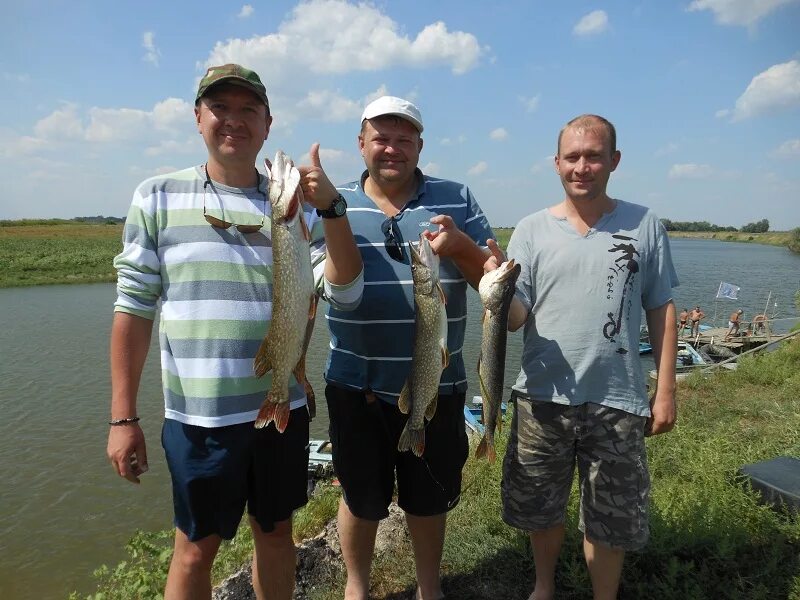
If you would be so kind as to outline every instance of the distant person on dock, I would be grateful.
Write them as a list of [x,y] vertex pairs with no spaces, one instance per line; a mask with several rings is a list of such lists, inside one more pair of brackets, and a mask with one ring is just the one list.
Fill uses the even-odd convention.
[[766,314],[758,314],[753,317],[752,321],[753,335],[757,335],[759,333],[766,334],[767,330],[766,326],[768,322],[768,318]]
[[743,313],[743,309],[739,309],[731,313],[728,324],[729,328],[725,338],[727,340],[731,337],[739,334],[741,319]]
[[[160,312],[160,341],[165,416],[160,435],[172,481],[175,532],[173,552],[164,592],[164,599],[211,599],[211,569],[222,541],[234,538],[246,508],[254,542],[252,580],[258,599],[290,600],[295,585],[296,553],[292,535],[292,512],[307,503],[309,422],[305,387],[299,383],[290,388],[290,418],[283,434],[272,424],[256,430],[253,422],[270,387],[271,377],[255,377],[253,364],[260,341],[269,326],[273,295],[271,234],[267,179],[256,170],[255,162],[273,124],[266,90],[257,73],[236,64],[209,68],[199,84],[195,102],[196,125],[208,150],[200,165],[145,180],[135,190],[124,231],[124,247],[114,260],[118,278],[110,347],[112,401],[107,456],[118,475],[136,484],[148,467],[146,443],[137,412],[137,392],[150,345],[154,317]],[[309,253],[316,260],[326,299],[343,307],[358,303],[363,286],[362,263],[346,218],[321,221],[312,208],[327,210],[339,195],[320,167],[317,144],[311,149],[312,167],[299,167],[304,198],[303,216],[312,232]],[[136,514],[127,514],[134,527]]]
[[700,326],[700,321],[705,317],[705,313],[701,309],[698,304],[690,313],[689,318],[691,322],[691,328],[690,333],[691,337],[699,336]]
[[[676,313],[671,289],[678,285],[666,230],[649,208],[608,196],[607,182],[620,161],[614,126],[601,116],[583,115],[567,123],[559,134],[555,167],[565,191],[564,201],[523,218],[513,231],[507,256],[523,266],[509,316],[509,331],[524,327],[521,370],[512,391],[515,407],[502,478],[503,521],[530,534],[535,570],[535,589],[530,598],[545,600],[556,596],[554,573],[565,533],[565,515],[576,463],[578,470],[584,550],[595,598],[616,598],[625,552],[643,548],[649,538],[648,512],[650,483],[644,437],[671,431],[676,420],[675,379],[677,348]],[[647,396],[638,351],[642,311],[646,316],[659,381],[651,399]],[[495,243],[489,243],[493,254],[483,267],[487,272],[497,267],[504,258]],[[571,306],[567,322],[563,307]]]
[[684,308],[679,315],[679,319],[678,330],[679,334],[682,334],[686,327],[688,322],[689,312],[688,308]]

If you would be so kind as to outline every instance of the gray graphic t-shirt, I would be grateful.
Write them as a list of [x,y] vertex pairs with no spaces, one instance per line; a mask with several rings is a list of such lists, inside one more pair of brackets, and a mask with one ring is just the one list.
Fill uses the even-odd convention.
[[646,207],[618,200],[613,211],[604,215],[583,237],[563,218],[556,218],[547,208],[524,218],[515,229],[508,247],[508,255],[523,266],[517,285],[517,296],[531,311],[524,329],[524,345],[521,371],[513,388],[538,400],[574,405],[591,402],[617,408],[636,415],[649,416],[649,404],[638,352],[642,311],[660,307],[672,298],[671,289],[679,284],[672,261],[668,237],[657,216]]

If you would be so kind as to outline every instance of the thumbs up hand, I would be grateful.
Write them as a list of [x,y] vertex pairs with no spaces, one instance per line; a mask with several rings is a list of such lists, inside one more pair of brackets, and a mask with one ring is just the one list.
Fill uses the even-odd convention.
[[335,187],[330,181],[322,168],[319,156],[319,143],[313,143],[309,152],[311,162],[311,166],[297,166],[301,177],[300,185],[306,202],[321,210],[328,209],[339,194]]

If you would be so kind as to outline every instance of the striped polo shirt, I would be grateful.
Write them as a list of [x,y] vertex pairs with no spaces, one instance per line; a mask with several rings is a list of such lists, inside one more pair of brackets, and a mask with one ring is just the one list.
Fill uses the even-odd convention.
[[[326,315],[331,335],[331,352],[326,366],[325,379],[330,383],[358,390],[370,390],[387,402],[396,403],[411,367],[415,322],[415,310],[409,252],[406,247],[404,263],[393,260],[386,251],[382,229],[386,216],[364,192],[363,185],[367,175],[366,170],[360,180],[337,187],[348,203],[348,217],[364,263],[364,288],[362,301],[354,311],[345,312],[331,306]],[[401,232],[405,244],[419,240],[421,231],[438,229],[429,220],[436,215],[449,215],[458,227],[479,245],[485,247],[487,239],[494,237],[487,220],[468,187],[459,183],[423,175],[417,168],[420,184],[416,194],[394,219]],[[443,372],[440,382],[440,394],[450,394],[467,390],[467,380],[462,353],[466,320],[466,292],[468,284],[451,259],[441,258],[440,277],[447,300],[449,365]]]
[[[253,373],[253,360],[267,329],[272,311],[272,251],[270,229],[271,208],[266,196],[267,180],[260,174],[258,188],[233,188],[213,181],[204,191],[205,174],[202,166],[148,179],[136,188],[123,232],[123,250],[113,261],[118,273],[116,310],[153,320],[160,300],[160,347],[166,418],[204,427],[217,427],[253,421],[272,381],[269,373],[258,379]],[[324,249],[322,223],[310,207],[304,206],[306,220],[312,233],[311,256],[317,278],[322,276]],[[225,230],[210,226],[203,217],[203,206],[210,215],[236,224],[258,224],[265,215],[264,227],[257,233],[243,234],[233,227]],[[291,409],[306,403],[304,389],[293,380],[290,395]],[[349,298],[354,306],[358,301],[360,278],[354,282],[355,296],[344,286],[338,286],[343,298]],[[337,305],[344,309],[349,308],[347,299]]]

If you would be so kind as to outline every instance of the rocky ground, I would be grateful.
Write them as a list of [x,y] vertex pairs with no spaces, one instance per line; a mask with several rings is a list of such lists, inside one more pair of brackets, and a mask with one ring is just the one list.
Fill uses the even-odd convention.
[[[325,528],[323,532],[299,545],[297,549],[297,560],[295,600],[307,600],[313,591],[331,585],[344,570],[336,523],[333,519]],[[380,523],[377,534],[375,555],[377,559],[404,543],[408,543],[408,534],[402,510],[393,503],[390,507],[390,515]],[[214,589],[213,600],[255,600],[252,584],[251,565],[248,563]],[[403,600],[401,595],[392,595],[393,600]]]

